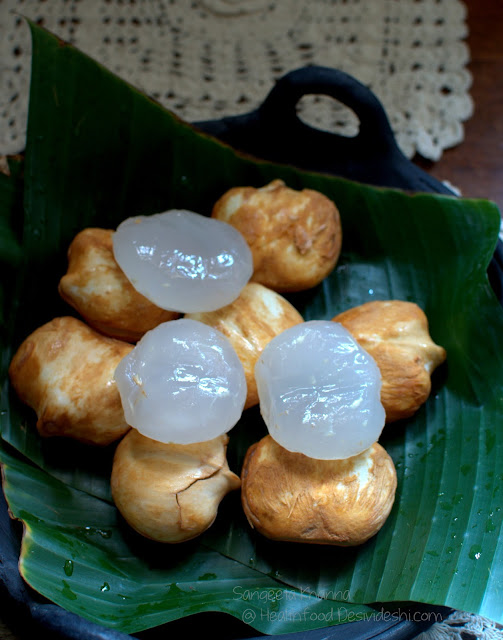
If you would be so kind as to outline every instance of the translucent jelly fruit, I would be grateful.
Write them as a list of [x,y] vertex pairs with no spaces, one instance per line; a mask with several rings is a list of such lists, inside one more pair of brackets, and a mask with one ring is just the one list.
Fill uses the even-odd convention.
[[118,365],[115,372],[116,383],[119,390],[127,423],[149,438],[166,443],[190,444],[210,440],[229,431],[241,417],[247,393],[244,371],[236,353],[225,336],[218,331],[200,322],[187,319],[180,319],[167,322],[146,333],[136,346]]
[[262,415],[272,437],[285,449],[319,459],[343,459],[359,454],[377,441],[385,423],[385,412],[380,401],[381,375],[376,363],[358,344],[347,330],[339,324],[331,321],[309,321],[286,330],[270,342],[265,348],[255,367],[255,372]]
[[160,308],[184,313],[212,311],[231,303],[239,294],[252,275],[253,265],[251,252],[244,238],[237,230],[227,223],[186,210],[172,210],[163,213],[129,218],[120,224],[113,236],[113,247],[115,259],[136,290]]

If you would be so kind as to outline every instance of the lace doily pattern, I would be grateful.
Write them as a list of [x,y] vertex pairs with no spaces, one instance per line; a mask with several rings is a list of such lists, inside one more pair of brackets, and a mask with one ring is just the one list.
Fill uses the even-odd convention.
[[503,640],[503,631],[501,626],[486,618],[461,611],[455,611],[442,622],[435,623],[425,632],[417,636],[416,640]]
[[[261,103],[278,77],[295,68],[315,64],[338,68],[351,74],[371,88],[382,101],[402,151],[410,157],[417,151],[428,159],[438,160],[443,150],[463,140],[463,122],[473,113],[469,93],[470,75],[466,68],[469,57],[466,42],[465,6],[458,0],[297,0],[33,0],[0,0],[0,153],[11,154],[23,150],[29,89],[30,41],[28,28],[21,16],[28,17],[84,51],[188,121],[206,120],[250,111]],[[352,112],[331,99],[308,96],[298,104],[302,119],[316,127],[354,136],[359,124]]]

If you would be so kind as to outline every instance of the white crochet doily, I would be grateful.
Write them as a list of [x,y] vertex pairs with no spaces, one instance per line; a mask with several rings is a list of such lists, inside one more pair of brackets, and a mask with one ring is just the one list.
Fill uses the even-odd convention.
[[[383,103],[400,146],[409,158],[417,151],[424,157],[437,160],[444,149],[460,142],[463,136],[462,122],[472,114],[472,104],[468,91],[471,79],[466,67],[470,55],[464,40],[466,33],[466,9],[460,0],[261,0],[0,0],[0,154],[14,154],[24,148],[29,81],[30,43],[28,28],[20,16],[25,15],[72,43],[188,121],[206,120],[248,112],[262,102],[276,79],[293,69],[312,64],[334,67],[350,73],[372,89]],[[318,99],[311,96],[298,104],[304,121],[324,129],[354,136],[359,125],[353,112],[328,98]]]
[[417,636],[416,640],[503,640],[503,631],[501,627],[490,620],[486,618],[459,611],[455,611],[448,617],[444,621],[435,623],[425,632]]

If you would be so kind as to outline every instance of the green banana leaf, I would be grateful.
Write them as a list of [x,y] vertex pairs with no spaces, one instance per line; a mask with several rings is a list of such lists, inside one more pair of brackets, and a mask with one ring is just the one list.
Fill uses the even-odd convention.
[[[359,548],[345,549],[274,543],[259,537],[248,525],[240,509],[238,494],[226,497],[214,526],[194,543],[175,548],[139,541],[123,526],[111,504],[108,478],[113,447],[91,456],[87,447],[38,438],[33,412],[19,404],[6,380],[2,387],[1,438],[24,457],[2,449],[7,498],[14,515],[26,522],[20,569],[30,584],[53,601],[101,624],[132,631],[199,611],[220,610],[241,617],[244,607],[233,588],[255,581],[257,590],[274,587],[278,594],[296,593],[297,614],[305,607],[304,596],[326,617],[257,616],[252,625],[268,633],[322,626],[340,621],[340,615],[328,616],[330,610],[368,612],[370,603],[410,601],[447,605],[503,621],[503,544],[500,540],[503,469],[501,416],[503,405],[503,357],[498,349],[503,328],[503,314],[489,286],[485,272],[496,242],[501,217],[493,203],[379,189],[246,158],[201,134],[73,48],[33,25],[33,60],[27,149],[24,170],[24,220],[18,222],[19,202],[0,195],[7,227],[19,241],[20,250],[8,259],[12,275],[3,286],[3,376],[14,348],[36,327],[58,315],[73,313],[58,297],[57,284],[66,269],[66,249],[76,232],[89,225],[114,228],[123,218],[178,207],[208,213],[216,199],[232,185],[261,185],[278,177],[294,188],[316,188],[338,203],[343,225],[343,252],[335,272],[314,290],[290,297],[306,319],[329,319],[342,310],[370,300],[395,298],[416,301],[427,313],[433,338],[448,350],[448,363],[435,373],[431,398],[412,419],[386,427],[380,441],[395,460],[398,476],[397,498],[390,517],[378,535]],[[251,409],[231,432],[230,467],[238,473],[246,448],[266,432],[257,409]],[[292,611],[286,597],[274,606],[285,613]],[[203,586],[197,578],[207,573],[216,575]],[[113,531],[112,536],[89,535],[89,531]]]
[[363,620],[372,615],[372,610],[364,606],[335,607],[333,602],[299,590],[280,587],[274,579],[244,566],[198,543],[191,543],[174,548],[147,542],[131,532],[118,516],[116,509],[108,503],[76,490],[11,454],[3,445],[0,453],[4,475],[4,491],[12,512],[25,523],[20,571],[30,585],[62,607],[81,615],[91,621],[130,633],[156,626],[175,619],[207,611],[219,611],[229,613],[260,630],[269,633],[280,633],[344,622],[348,619]]
[[[0,459],[3,475],[3,486],[11,514],[24,523],[20,571],[29,584],[61,606],[90,620],[126,632],[135,632],[208,610],[228,613],[263,632],[282,633],[358,620],[372,620],[375,610],[363,605],[336,605],[330,600],[302,590],[286,589],[275,580],[226,557],[198,542],[183,545],[182,552],[146,541],[128,529],[112,505],[97,498],[106,484],[105,494],[109,493],[110,462],[110,449],[101,458],[99,450],[79,447],[73,443],[53,443],[55,450],[47,449],[39,458],[42,464],[51,467],[52,475],[40,470],[0,439]],[[12,178],[0,174],[0,225],[5,225],[13,237],[22,206],[21,165],[12,163]],[[9,272],[3,283],[2,319],[9,318],[13,299],[20,296],[14,268],[20,257],[12,252],[3,255]],[[53,476],[68,476],[64,464],[77,454],[90,456],[97,457],[97,468],[88,467],[88,477],[83,477],[81,468],[75,475],[73,484],[86,486],[88,492],[75,490]],[[2,332],[2,378],[5,382],[11,352],[10,331]],[[2,406],[8,406],[8,386],[3,384]],[[17,425],[27,429],[34,436],[33,424]]]

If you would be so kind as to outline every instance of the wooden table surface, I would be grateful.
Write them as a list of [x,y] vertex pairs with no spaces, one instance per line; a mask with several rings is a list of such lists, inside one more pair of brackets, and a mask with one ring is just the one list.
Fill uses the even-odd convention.
[[456,147],[445,151],[443,157],[435,164],[417,157],[413,160],[439,180],[447,180],[461,190],[463,196],[486,198],[495,201],[503,213],[503,2],[499,0],[465,0],[464,4],[468,10],[468,20],[469,34],[467,42],[471,53],[471,62],[468,67],[473,77],[473,84],[470,91],[474,104],[474,114],[465,124],[465,140]]
[[[499,0],[464,0],[468,10],[468,22],[469,32],[468,43],[471,53],[471,62],[468,67],[473,76],[473,85],[470,92],[474,102],[475,111],[471,119],[465,123],[465,139],[458,147],[445,151],[442,158],[435,164],[417,157],[413,160],[439,180],[447,180],[460,189],[464,196],[487,198],[495,201],[503,213],[503,2]],[[0,640],[21,640],[22,636],[10,629],[4,622],[5,617],[2,610],[6,603],[0,603]]]

